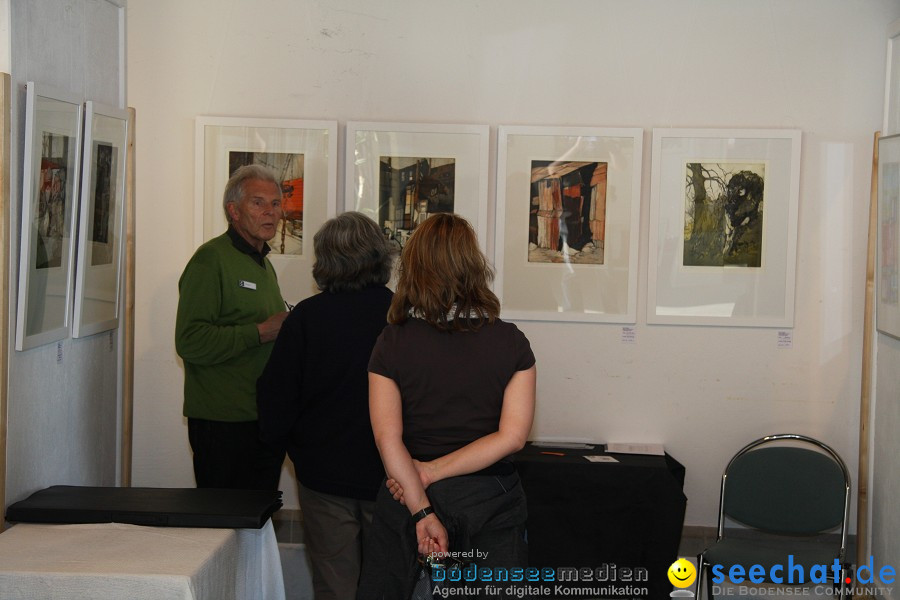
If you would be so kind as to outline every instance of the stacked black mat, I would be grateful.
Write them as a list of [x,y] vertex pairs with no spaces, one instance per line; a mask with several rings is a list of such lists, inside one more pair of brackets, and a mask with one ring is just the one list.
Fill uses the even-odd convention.
[[34,493],[26,499],[13,504],[7,508],[6,521],[17,522],[75,524],[116,522],[130,524],[152,526],[216,528],[261,528],[282,505],[281,491],[181,488],[130,488],[108,487],[53,486]]

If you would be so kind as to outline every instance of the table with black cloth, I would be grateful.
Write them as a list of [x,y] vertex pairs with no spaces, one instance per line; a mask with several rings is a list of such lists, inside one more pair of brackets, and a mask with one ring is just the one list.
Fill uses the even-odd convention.
[[668,567],[677,559],[687,499],[683,493],[685,468],[672,457],[630,454],[608,454],[619,462],[591,462],[585,456],[606,456],[603,445],[595,445],[594,450],[539,447],[529,444],[514,457],[527,498],[528,508],[527,532],[529,547],[529,565],[533,567],[588,567],[595,570],[605,564],[631,568],[642,567],[648,569],[648,582],[631,584],[648,588],[648,599],[668,598],[672,588],[667,576]]

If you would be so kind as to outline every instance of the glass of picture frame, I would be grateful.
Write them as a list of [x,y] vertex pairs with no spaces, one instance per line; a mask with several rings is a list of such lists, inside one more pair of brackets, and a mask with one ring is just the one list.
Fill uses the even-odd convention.
[[20,351],[68,338],[71,330],[71,303],[73,280],[75,225],[80,170],[82,118],[82,97],[29,81],[26,86],[25,147],[23,178],[22,218],[16,329],[16,350]]
[[900,20],[893,22],[888,33],[886,67],[884,113],[882,135],[887,136],[900,133]]
[[195,241],[197,245],[225,232],[227,225],[223,207],[224,188],[231,174],[239,167],[246,164],[261,164],[272,169],[282,184],[282,206],[284,214],[275,236],[269,243],[271,250],[268,256],[277,273],[282,294],[291,305],[317,291],[311,275],[314,260],[313,235],[325,221],[336,215],[337,121],[323,121],[203,116],[196,119],[196,174]]
[[796,130],[653,129],[647,323],[772,327],[793,327],[801,132]]
[[900,339],[900,134],[879,138],[878,143],[878,233],[876,275],[876,327],[879,332]]
[[453,212],[467,219],[475,230],[482,248],[486,248],[489,127],[485,125],[465,125],[368,122],[348,122],[346,134],[346,196],[345,209],[360,211],[375,220],[395,246],[400,249],[418,224],[434,212]]
[[495,255],[496,277],[495,290],[502,303],[502,317],[511,319],[632,323],[636,321],[637,272],[643,131],[638,128],[503,126],[499,127]]
[[124,217],[125,173],[129,123],[127,111],[88,101],[85,105],[80,211],[73,330],[73,337],[78,338],[117,328],[119,323],[119,305]]

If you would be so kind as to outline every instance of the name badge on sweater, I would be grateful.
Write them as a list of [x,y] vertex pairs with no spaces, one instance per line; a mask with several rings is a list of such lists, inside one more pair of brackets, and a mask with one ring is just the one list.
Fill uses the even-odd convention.
[[239,287],[254,290],[258,289],[256,283],[244,280],[239,280],[239,284],[238,282]]

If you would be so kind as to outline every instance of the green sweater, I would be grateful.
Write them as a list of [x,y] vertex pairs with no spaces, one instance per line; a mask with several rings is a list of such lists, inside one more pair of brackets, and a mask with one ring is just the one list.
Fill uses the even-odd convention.
[[268,259],[264,259],[265,267],[261,267],[252,257],[235,248],[227,234],[223,234],[202,245],[188,263],[179,281],[179,301],[176,322],[175,342],[178,355],[183,359],[185,368],[184,403],[183,414],[188,417],[219,421],[239,422],[257,420],[256,382],[270,355],[273,343],[260,344],[257,325],[272,315],[285,309],[274,270]]

